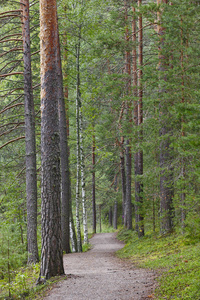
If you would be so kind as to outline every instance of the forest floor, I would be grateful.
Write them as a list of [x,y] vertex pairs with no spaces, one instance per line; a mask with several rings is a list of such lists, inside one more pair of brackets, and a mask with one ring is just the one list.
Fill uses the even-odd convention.
[[116,239],[116,233],[101,233],[93,236],[90,240],[92,247],[90,251],[82,253],[75,253],[64,255],[64,264],[66,276],[66,280],[61,281],[55,285],[53,289],[46,294],[45,300],[78,300],[108,300],[141,300],[153,298],[153,293],[157,283],[155,282],[156,272],[149,270],[135,267],[129,260],[123,260],[116,257],[115,252],[120,249],[123,248],[124,244]]

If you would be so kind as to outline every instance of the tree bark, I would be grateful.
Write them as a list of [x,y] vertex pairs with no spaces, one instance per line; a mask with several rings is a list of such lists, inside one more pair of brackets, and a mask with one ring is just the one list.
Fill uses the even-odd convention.
[[30,40],[29,7],[29,0],[21,0],[22,20],[22,26],[23,48],[24,72],[24,91],[25,99],[24,103],[25,111],[25,131],[26,153],[26,186],[27,208],[27,231],[28,253],[28,263],[36,263],[39,261],[37,241],[37,185],[36,162],[36,151],[35,128],[35,117],[33,96],[32,81],[31,58]]
[[61,221],[61,208],[60,202],[61,198],[60,187],[60,146],[59,129],[58,106],[58,101],[59,95],[58,91],[60,76],[58,69],[59,60],[59,43],[57,17],[57,11],[56,0],[40,0],[40,44],[41,66],[41,171],[42,177],[41,186],[42,208],[42,241],[41,262],[40,275],[38,281],[38,283],[53,276],[64,274],[62,246]]
[[61,212],[61,217],[62,239],[62,243],[63,249],[66,253],[70,253],[70,233],[69,226],[70,204],[70,183],[69,160],[69,156],[68,137],[68,133],[66,113],[65,102],[63,90],[63,81],[61,61],[60,48],[60,42],[58,45],[59,49],[58,50],[58,62],[57,68],[58,66],[59,82],[58,90],[59,118],[60,140],[60,146],[61,168],[61,203],[62,207]]
[[76,59],[77,79],[77,86],[76,105],[76,127],[77,131],[76,135],[77,141],[77,167],[76,186],[76,218],[77,238],[77,248],[78,252],[82,252],[81,230],[80,225],[80,212],[79,214],[80,208],[80,124],[79,120],[80,98],[80,73],[79,66],[80,46],[80,39],[76,47]]
[[[136,204],[135,208],[136,220],[136,229],[138,233],[138,237],[141,238],[140,237],[144,236],[144,225],[143,221],[144,219],[142,209],[143,211],[143,185],[141,177],[143,174],[143,152],[140,145],[142,143],[143,135],[143,131],[140,127],[142,126],[143,120],[143,91],[142,80],[143,72],[142,74],[143,58],[143,35],[142,16],[140,13],[138,20],[138,63],[139,67],[138,74],[138,98],[139,100],[137,110],[138,139],[139,146],[139,150],[136,154],[136,173],[135,192]],[[139,10],[142,2],[143,1],[139,0],[138,0],[138,4]],[[140,175],[140,178],[136,177]]]
[[92,195],[93,211],[93,233],[96,233],[96,205],[95,188],[95,147],[96,149],[95,142],[95,136],[93,133],[93,137],[92,154]]
[[[127,229],[132,229],[132,211],[131,192],[131,178],[132,166],[130,138],[129,136],[126,140],[126,192],[126,215]],[[131,78],[130,56],[130,51],[127,49],[125,51],[125,72],[128,76],[127,81],[127,95],[130,96]],[[125,0],[125,27],[125,39],[127,43],[127,48],[128,46],[129,39],[128,20],[128,2],[129,1]],[[132,120],[130,106],[130,100],[127,100],[126,106],[127,126],[129,135],[130,133],[130,128],[132,125]]]
[[121,145],[120,158],[120,166],[121,174],[122,190],[122,198],[123,214],[123,223],[125,227],[127,226],[126,209],[126,182],[125,165],[124,154],[123,149],[123,145]]
[[118,207],[117,202],[116,200],[114,203],[114,210],[113,221],[113,225],[114,229],[117,229],[117,205]]

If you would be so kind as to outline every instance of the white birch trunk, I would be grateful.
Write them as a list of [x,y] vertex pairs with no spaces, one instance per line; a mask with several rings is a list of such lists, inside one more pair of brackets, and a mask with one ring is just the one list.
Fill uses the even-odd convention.
[[71,212],[69,220],[70,237],[71,243],[72,252],[77,252],[77,240],[76,235],[75,228],[73,220],[72,212]]
[[86,200],[85,183],[85,176],[84,167],[85,169],[84,160],[83,141],[83,136],[82,117],[82,113],[81,108],[80,106],[79,114],[80,132],[80,158],[81,176],[81,180],[82,198],[82,207],[83,211],[82,214],[83,222],[84,238],[84,242],[85,244],[89,243],[88,237],[88,233],[87,216]]

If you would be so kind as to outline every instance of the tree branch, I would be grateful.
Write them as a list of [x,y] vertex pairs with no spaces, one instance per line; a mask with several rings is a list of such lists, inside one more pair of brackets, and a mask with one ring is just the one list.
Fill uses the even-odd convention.
[[9,141],[1,146],[0,145],[0,149],[1,149],[9,144],[19,140],[22,139],[26,138],[24,137],[26,136],[22,136],[20,137],[19,137]]
[[9,73],[0,75],[0,78],[5,77],[12,76],[12,75],[25,74],[22,72],[12,72],[14,73]]
[[15,104],[6,108],[1,111],[0,110],[0,114],[6,111],[7,110],[12,108],[18,106],[24,105],[24,103],[19,103]]

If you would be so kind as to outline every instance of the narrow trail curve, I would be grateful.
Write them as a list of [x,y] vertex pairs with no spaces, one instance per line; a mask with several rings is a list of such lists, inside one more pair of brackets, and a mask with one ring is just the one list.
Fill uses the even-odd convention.
[[68,275],[66,280],[59,282],[55,288],[48,293],[50,294],[43,299],[47,300],[126,300],[139,300],[150,299],[156,285],[154,272],[149,270],[135,268],[130,262],[118,259],[114,254],[114,252],[124,247],[124,244],[118,241],[115,233],[101,233],[95,235],[90,241],[93,247],[90,251],[83,253],[78,253],[68,254],[64,256],[64,265],[66,274]]

